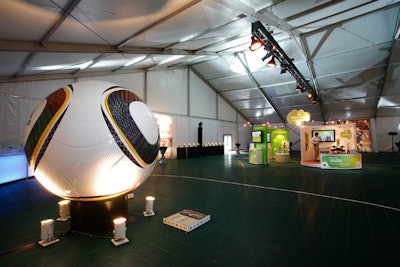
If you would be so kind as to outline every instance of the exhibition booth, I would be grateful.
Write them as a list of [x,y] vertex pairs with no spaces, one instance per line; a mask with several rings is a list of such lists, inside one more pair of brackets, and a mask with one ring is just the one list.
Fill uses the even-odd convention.
[[[323,169],[362,169],[362,155],[357,150],[356,126],[353,122],[346,124],[327,125],[313,126],[301,126],[301,165],[311,167],[315,167]],[[312,141],[319,140],[316,142]]]
[[249,151],[249,162],[252,164],[261,164],[265,165],[269,164],[271,159],[273,159],[277,162],[290,162],[290,140],[289,129],[285,128],[281,128],[271,129],[264,125],[254,125],[252,131],[251,141]]

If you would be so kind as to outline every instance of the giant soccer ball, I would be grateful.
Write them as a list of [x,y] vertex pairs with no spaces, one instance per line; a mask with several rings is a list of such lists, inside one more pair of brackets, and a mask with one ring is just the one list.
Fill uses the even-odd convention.
[[85,81],[71,84],[52,93],[38,105],[32,114],[26,128],[25,141],[25,150],[31,170],[43,186],[53,193],[63,198],[74,200],[98,200],[107,199],[124,194],[137,188],[147,179],[153,169],[159,150],[159,134],[157,125],[152,113],[145,103],[132,92],[117,85],[106,82],[94,81]]

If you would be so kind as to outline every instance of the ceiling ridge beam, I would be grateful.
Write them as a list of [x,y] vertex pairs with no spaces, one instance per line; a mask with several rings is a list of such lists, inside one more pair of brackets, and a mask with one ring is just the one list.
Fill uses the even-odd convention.
[[197,52],[192,50],[178,49],[171,49],[164,51],[164,49],[156,48],[127,46],[122,49],[119,49],[112,45],[86,44],[67,43],[55,42],[51,42],[41,45],[36,42],[26,41],[18,41],[0,40],[0,51],[23,52],[50,52],[79,53],[120,54],[122,53],[127,54],[144,54],[167,55],[203,55],[218,56],[218,52]]

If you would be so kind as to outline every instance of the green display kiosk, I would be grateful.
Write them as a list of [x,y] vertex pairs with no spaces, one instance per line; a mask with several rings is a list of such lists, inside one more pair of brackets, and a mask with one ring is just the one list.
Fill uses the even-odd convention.
[[267,127],[263,125],[254,125],[252,131],[251,141],[249,149],[249,163],[254,164],[260,164],[265,165],[269,164],[267,142]]

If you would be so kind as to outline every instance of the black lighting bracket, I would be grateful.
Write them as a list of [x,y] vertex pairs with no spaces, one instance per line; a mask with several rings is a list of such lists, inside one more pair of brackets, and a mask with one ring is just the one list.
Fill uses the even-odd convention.
[[[316,90],[310,85],[308,81],[297,68],[293,63],[293,61],[285,52],[279,45],[277,41],[273,37],[271,33],[264,27],[260,21],[252,22],[252,36],[256,39],[262,42],[264,46],[264,49],[268,51],[267,55],[272,56],[281,63],[281,67],[285,68],[296,80],[298,84],[303,89],[302,92],[307,92],[313,94],[314,100],[319,102],[318,96]],[[264,60],[267,58],[266,56],[262,59]]]

